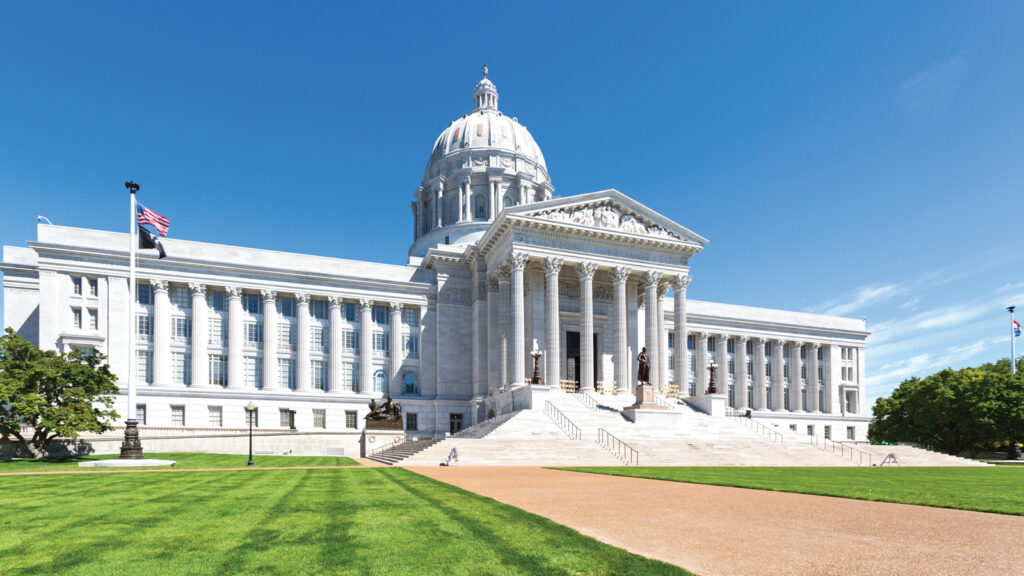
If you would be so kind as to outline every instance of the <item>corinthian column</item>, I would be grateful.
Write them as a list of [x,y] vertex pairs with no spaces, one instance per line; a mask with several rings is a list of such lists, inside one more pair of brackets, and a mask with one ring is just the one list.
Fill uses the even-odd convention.
[[528,259],[527,253],[513,253],[509,258],[509,266],[511,274],[511,292],[512,326],[511,334],[512,350],[512,382],[516,385],[524,385],[525,377],[525,320],[524,297],[524,283],[523,272]]
[[359,299],[360,313],[360,388],[359,392],[364,393],[373,393],[373,384],[372,380],[373,370],[372,320],[372,309],[373,301],[366,299]]
[[707,369],[709,364],[708,349],[708,342],[709,334],[704,331],[695,333],[697,359],[695,368],[696,376],[696,395],[701,396],[706,394],[709,386],[709,374]]
[[755,337],[751,339],[753,344],[754,358],[754,372],[752,380],[754,391],[754,403],[752,408],[758,410],[765,410],[767,407],[767,394],[765,358],[765,339],[761,337]]
[[581,342],[581,390],[593,390],[595,385],[594,370],[594,352],[593,299],[592,280],[598,264],[591,262],[582,262],[578,268],[580,278],[581,296],[581,332],[580,336]]
[[399,375],[403,362],[403,353],[401,340],[402,334],[401,324],[403,304],[399,302],[390,302],[390,371],[388,387],[389,387],[388,393],[396,395],[403,393],[401,385],[398,381]]
[[657,302],[657,313],[658,323],[657,327],[658,343],[658,359],[656,384],[655,391],[662,392],[668,384],[668,362],[667,339],[667,333],[665,329],[664,298],[668,288],[667,284],[659,284],[657,292],[658,297]]
[[546,361],[545,384],[558,388],[560,384],[560,340],[559,295],[558,291],[560,270],[563,264],[563,258],[547,257],[545,261],[545,279],[546,291],[545,298],[546,320],[546,338],[545,347]]
[[329,312],[329,322],[328,353],[329,355],[328,392],[338,392],[342,390],[341,374],[341,307],[342,299],[336,296],[328,296]]
[[808,412],[817,413],[821,411],[819,400],[818,357],[819,343],[809,343],[807,353],[807,378]]
[[750,407],[748,401],[747,382],[748,378],[746,345],[748,340],[747,336],[740,336],[736,337],[735,350],[736,376],[734,384],[734,388],[736,392],[736,409],[741,410],[745,410]]
[[228,380],[227,387],[233,389],[241,389],[245,387],[244,377],[243,342],[244,338],[243,329],[243,311],[241,301],[241,290],[236,287],[226,287],[229,314],[228,319]]
[[208,309],[206,301],[206,286],[201,284],[189,283],[192,301],[192,376],[192,387],[203,387],[209,385],[209,377],[208,370],[209,366],[207,349],[208,341],[208,332],[207,323]]
[[688,378],[687,320],[686,313],[686,290],[690,281],[691,277],[682,273],[673,277],[672,281],[674,296],[674,332],[675,336],[674,349],[674,365],[675,381],[678,386],[679,397],[687,396]]
[[297,320],[296,349],[296,391],[309,391],[311,387],[310,335],[309,295],[304,293],[295,293],[295,299],[297,304],[296,309]]
[[509,348],[508,337],[510,330],[509,326],[510,278],[511,274],[507,267],[503,266],[497,272],[499,289],[498,296],[499,317],[498,350],[499,372],[499,386],[503,389],[509,385],[511,373],[508,366],[509,358]]
[[804,412],[801,400],[801,351],[802,343],[798,342],[792,342],[790,348],[790,409],[794,412]]
[[278,383],[277,374],[277,325],[276,302],[276,292],[264,289],[260,291],[263,304],[263,390],[272,390],[276,388]]
[[646,315],[645,324],[645,345],[649,359],[652,383],[657,387],[657,368],[660,364],[659,351],[658,324],[658,287],[663,273],[655,271],[648,271],[644,277]]
[[773,411],[781,411],[785,410],[785,387],[783,370],[784,364],[784,343],[781,339],[774,342],[772,358]]
[[614,327],[615,333],[614,352],[615,377],[617,384],[616,390],[620,393],[626,393],[630,391],[631,361],[628,352],[628,336],[627,317],[626,284],[631,271],[629,267],[619,266],[613,268],[611,272],[613,281],[614,301]]
[[502,386],[499,379],[500,353],[498,348],[500,341],[499,336],[500,332],[499,299],[499,283],[496,275],[490,275],[487,280],[487,371],[488,393],[492,394]]
[[167,281],[151,280],[154,295],[153,350],[153,366],[154,370],[153,385],[164,386],[170,384],[170,343],[171,329],[170,304]]

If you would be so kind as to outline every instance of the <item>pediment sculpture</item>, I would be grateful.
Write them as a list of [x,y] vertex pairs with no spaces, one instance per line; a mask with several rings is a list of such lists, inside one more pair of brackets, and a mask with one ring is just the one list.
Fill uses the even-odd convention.
[[632,214],[626,214],[614,206],[605,204],[596,206],[568,207],[541,212],[532,216],[553,221],[614,230],[632,234],[678,239],[682,238],[659,225],[646,223]]

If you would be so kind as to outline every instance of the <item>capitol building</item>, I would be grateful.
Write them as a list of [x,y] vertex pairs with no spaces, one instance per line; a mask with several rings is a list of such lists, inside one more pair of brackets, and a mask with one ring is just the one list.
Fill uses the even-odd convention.
[[[136,406],[128,406],[124,390],[114,406],[121,416],[138,418],[143,429],[240,430],[247,427],[245,405],[256,405],[256,431],[330,436],[351,455],[360,451],[370,399],[380,402],[389,395],[401,403],[406,435],[439,438],[558,394],[583,393],[595,398],[631,399],[636,383],[638,353],[646,347],[658,400],[719,416],[741,413],[768,427],[804,435],[864,442],[869,419],[865,404],[865,323],[860,320],[688,299],[690,279],[700,280],[700,253],[709,240],[614,189],[558,196],[542,150],[522,122],[500,110],[498,89],[485,75],[472,92],[472,108],[440,132],[410,203],[413,238],[405,266],[174,239],[163,240],[168,257],[160,260],[151,250],[138,253],[135,318],[129,318],[129,234],[42,224],[27,247],[3,247],[4,323],[43,349],[86,348],[104,353],[123,387],[131,371],[137,384]],[[713,363],[718,393],[707,394]],[[129,338],[134,339],[135,356],[129,357]],[[541,380],[533,382],[535,363]]]

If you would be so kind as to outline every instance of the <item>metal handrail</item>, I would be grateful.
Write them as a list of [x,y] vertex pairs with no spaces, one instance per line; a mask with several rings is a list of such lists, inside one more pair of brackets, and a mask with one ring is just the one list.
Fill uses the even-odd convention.
[[872,454],[858,449],[841,442],[837,442],[824,437],[810,436],[812,445],[832,454],[838,453],[841,457],[849,459],[851,462],[856,461],[859,465],[863,466],[866,458],[868,466],[872,466]]
[[666,397],[659,393],[656,393],[654,396],[656,404],[666,407],[673,411],[677,411],[676,407],[678,406],[678,403],[674,402]]
[[570,420],[549,401],[545,401],[545,406],[544,411],[547,416],[571,439],[576,440],[580,440],[582,435],[581,429]]
[[590,395],[585,392],[578,392],[573,395],[588,408],[595,411],[598,410],[596,402]]
[[400,436],[390,443],[386,445],[376,449],[371,452],[370,456],[378,456],[392,450],[397,447],[397,446],[406,442],[406,436]]
[[731,408],[726,410],[726,416],[739,418],[743,423],[763,436],[767,437],[770,443],[784,443],[784,438],[783,434],[751,418],[747,418],[743,412]]
[[629,465],[639,466],[639,452],[634,448],[609,432],[602,428],[598,428],[598,444],[621,460],[624,464]]

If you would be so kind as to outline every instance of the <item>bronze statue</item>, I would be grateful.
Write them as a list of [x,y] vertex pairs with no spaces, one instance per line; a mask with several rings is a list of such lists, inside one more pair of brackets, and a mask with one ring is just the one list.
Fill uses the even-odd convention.
[[638,363],[638,376],[637,378],[638,384],[649,384],[650,364],[649,358],[646,352],[646,347],[643,347],[637,359]]
[[373,399],[370,400],[369,405],[370,411],[364,419],[368,421],[376,421],[401,422],[402,418],[402,410],[400,404],[393,401],[392,397],[388,395],[386,401],[380,405]]

